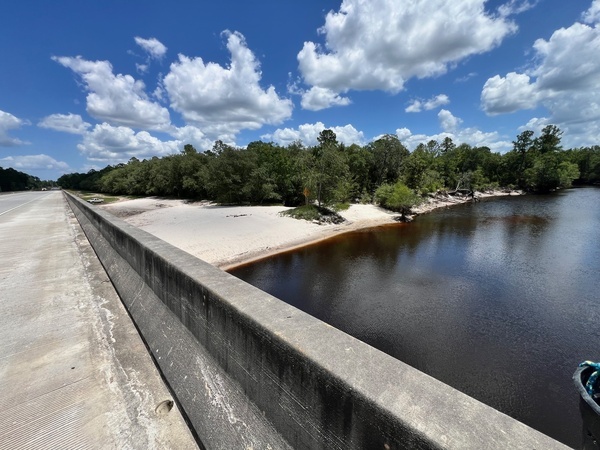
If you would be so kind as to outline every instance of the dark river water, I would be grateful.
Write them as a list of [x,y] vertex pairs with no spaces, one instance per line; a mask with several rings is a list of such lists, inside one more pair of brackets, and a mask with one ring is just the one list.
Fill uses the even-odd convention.
[[571,379],[578,363],[587,359],[600,361],[600,188],[578,188],[546,196],[504,197],[438,211],[418,217],[414,222],[347,234],[292,252],[286,253],[233,270],[232,274],[483,402],[573,447],[581,446],[582,423],[578,407],[579,398]]

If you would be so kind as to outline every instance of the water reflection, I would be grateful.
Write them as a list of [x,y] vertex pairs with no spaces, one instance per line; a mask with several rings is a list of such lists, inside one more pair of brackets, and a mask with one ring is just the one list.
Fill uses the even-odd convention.
[[453,208],[420,217],[411,224],[399,224],[374,231],[354,233],[238,269],[235,275],[403,361],[572,446],[581,445],[581,423],[578,412],[578,398],[571,384],[571,375],[578,363],[586,359],[600,359],[598,262],[600,258],[600,189],[578,189],[547,197],[506,198]]

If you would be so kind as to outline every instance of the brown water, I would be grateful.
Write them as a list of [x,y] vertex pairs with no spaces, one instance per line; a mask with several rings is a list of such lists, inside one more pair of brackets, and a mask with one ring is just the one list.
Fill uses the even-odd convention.
[[501,198],[439,211],[416,218],[415,222],[350,234],[236,269],[233,274],[432,376],[573,447],[581,446],[581,420],[578,408],[579,399],[571,380],[576,364],[587,359],[600,361],[600,188],[580,188],[551,195]]

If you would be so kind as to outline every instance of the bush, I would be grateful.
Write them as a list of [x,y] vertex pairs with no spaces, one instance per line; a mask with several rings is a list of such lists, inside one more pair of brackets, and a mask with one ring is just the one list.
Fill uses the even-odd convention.
[[421,203],[422,201],[421,197],[408,187],[400,182],[393,185],[387,184],[380,185],[375,194],[376,200],[382,207],[405,214],[409,213],[411,208]]
[[339,214],[324,207],[320,207],[316,205],[305,205],[284,211],[280,214],[282,215],[309,221],[316,221],[324,223],[333,223],[337,224],[345,221]]

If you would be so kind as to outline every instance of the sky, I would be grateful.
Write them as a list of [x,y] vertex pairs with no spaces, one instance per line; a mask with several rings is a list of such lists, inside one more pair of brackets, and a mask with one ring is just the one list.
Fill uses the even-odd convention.
[[142,159],[179,153],[188,142],[200,151],[211,149],[216,139],[241,148],[256,140],[286,145],[297,140],[310,147],[323,129],[333,129],[340,143],[364,145],[385,134],[394,134],[412,151],[419,143],[451,137],[456,144],[465,143],[503,153],[512,148],[512,142],[524,129],[539,132],[547,124],[555,124],[564,132],[562,143],[565,148],[600,145],[600,0],[457,0],[262,0],[258,2],[235,0],[204,1],[122,0],[85,1],[75,0],[21,0],[4,3],[0,9],[0,164],[49,180],[66,173],[85,172],[137,158]]

